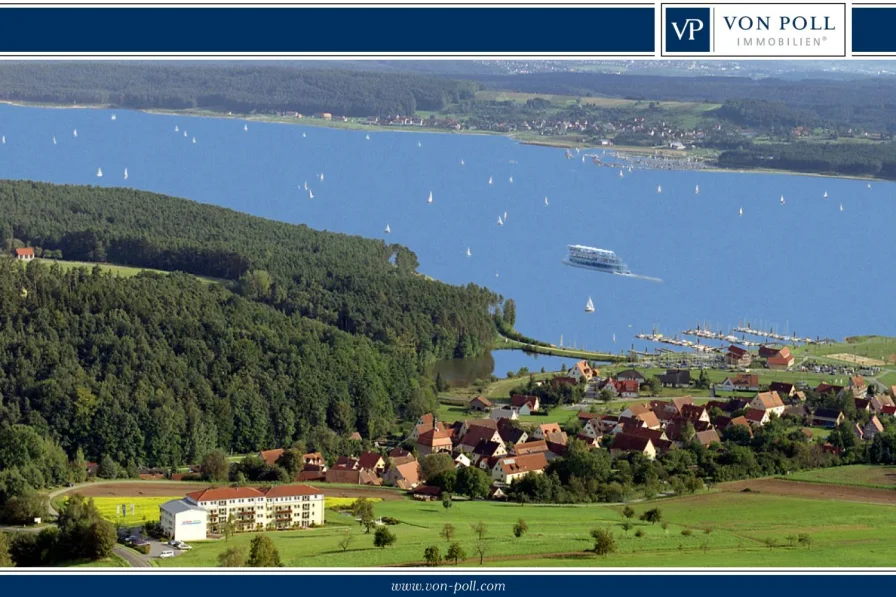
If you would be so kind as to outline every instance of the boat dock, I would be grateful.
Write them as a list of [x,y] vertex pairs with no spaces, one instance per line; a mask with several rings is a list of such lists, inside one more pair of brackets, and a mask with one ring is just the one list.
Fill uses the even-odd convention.
[[689,348],[698,352],[716,352],[721,349],[714,347],[685,339],[680,339],[676,337],[670,338],[658,333],[654,333],[648,334],[640,333],[635,336],[637,339],[646,340],[652,342],[667,344],[680,347]]
[[734,331],[742,334],[748,334],[753,336],[762,337],[769,339],[773,339],[785,342],[812,344],[816,342],[813,339],[808,337],[802,338],[795,336],[780,334],[770,331],[762,331],[753,329],[748,326],[739,326],[734,329]]
[[725,334],[721,332],[714,332],[704,329],[698,328],[696,329],[686,330],[681,333],[684,335],[695,336],[699,338],[712,339],[735,344],[739,344],[750,347],[751,346],[759,346],[760,343],[743,338],[739,338],[731,334]]

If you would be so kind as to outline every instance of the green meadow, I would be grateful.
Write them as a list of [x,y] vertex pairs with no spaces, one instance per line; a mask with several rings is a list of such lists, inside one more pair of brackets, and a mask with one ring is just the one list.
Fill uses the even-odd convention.
[[[852,486],[893,489],[896,490],[896,466],[862,465],[850,465],[846,466],[795,472],[780,478],[790,480]],[[893,500],[896,501],[896,493]]]
[[[98,265],[104,271],[126,278],[133,277],[143,272],[148,272],[167,275],[171,272],[153,269],[118,265],[105,263],[99,263],[59,260],[43,259],[36,259],[47,265],[56,264],[65,271],[78,268],[86,268],[91,270]],[[199,276],[193,276],[201,281],[210,284],[215,284],[223,282],[223,280],[209,277]]]
[[[622,527],[621,505],[521,505],[486,502],[456,502],[446,511],[440,502],[426,503],[406,500],[376,503],[376,516],[391,516],[403,522],[389,527],[397,536],[395,545],[382,549],[373,547],[373,537],[356,524],[351,516],[328,510],[325,528],[269,534],[277,547],[286,566],[325,567],[406,565],[420,563],[426,546],[438,545],[444,554],[448,543],[439,534],[445,522],[456,526],[456,539],[469,554],[465,566],[478,566],[477,539],[470,525],[483,521],[487,525],[485,565],[510,566],[892,566],[892,553],[896,553],[896,507],[750,493],[716,492],[635,504],[636,516],[628,533]],[[224,540],[195,543],[191,552],[157,563],[162,566],[215,566],[217,555],[232,545],[248,549],[253,535],[247,534]],[[618,549],[614,555],[597,557],[587,551],[593,546],[588,533],[592,528],[609,528],[614,534]],[[660,507],[668,528],[641,522],[636,517],[651,507]],[[521,517],[529,525],[528,533],[517,539],[511,529]],[[790,540],[803,532],[812,538],[811,547],[792,545]],[[347,532],[354,539],[344,552],[338,542]]]

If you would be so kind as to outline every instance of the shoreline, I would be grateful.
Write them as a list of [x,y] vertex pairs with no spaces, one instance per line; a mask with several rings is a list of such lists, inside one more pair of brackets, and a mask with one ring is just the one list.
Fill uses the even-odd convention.
[[[273,116],[255,116],[248,114],[234,114],[200,109],[172,110],[167,109],[116,107],[106,104],[77,104],[69,105],[11,100],[0,100],[0,104],[18,107],[53,109],[120,110],[159,115],[225,119],[274,124],[297,125],[354,131],[394,132],[399,133],[411,132],[433,134],[498,136],[507,138],[520,144],[557,149],[574,149],[606,151],[616,152],[623,155],[649,155],[660,148],[651,148],[628,146],[608,146],[581,144],[560,138],[553,141],[523,138],[510,133],[476,130],[450,130],[438,128],[389,126],[370,124],[359,122],[342,122],[308,117],[299,119]],[[750,174],[776,174],[850,180],[886,182],[895,182],[888,179],[871,176],[863,176],[762,168],[748,170],[721,168],[717,166],[709,166],[692,171],[701,172]],[[694,156],[686,150],[680,154],[675,154],[676,159],[685,159]],[[667,171],[682,171],[686,169],[673,169]],[[673,151],[663,148],[662,151]]]

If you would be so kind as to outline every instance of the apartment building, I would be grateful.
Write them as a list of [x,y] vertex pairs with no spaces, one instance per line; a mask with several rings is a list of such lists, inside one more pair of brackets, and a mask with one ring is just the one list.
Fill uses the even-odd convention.
[[230,488],[211,488],[187,494],[182,500],[173,500],[161,505],[160,521],[165,532],[175,538],[183,531],[178,523],[180,512],[202,510],[207,513],[204,536],[198,537],[193,531],[191,540],[204,539],[209,534],[220,534],[228,520],[232,520],[236,532],[271,530],[284,530],[324,524],[324,497],[322,491],[307,485],[284,485],[261,489],[248,487]]

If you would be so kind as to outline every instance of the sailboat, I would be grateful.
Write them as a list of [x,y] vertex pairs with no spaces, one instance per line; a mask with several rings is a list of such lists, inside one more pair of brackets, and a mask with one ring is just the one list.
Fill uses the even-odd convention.
[[545,206],[549,206],[549,202],[547,197],[545,195],[544,200],[544,204]]
[[309,189],[308,194],[309,192],[309,199],[312,199],[313,201],[314,197],[313,192]]
[[507,217],[507,213],[506,210],[503,214],[503,217],[506,222]]
[[192,138],[192,143],[195,144],[196,144],[196,140],[195,136],[193,137]]
[[490,176],[488,180],[488,184],[491,185],[493,184],[493,178]]
[[595,311],[595,308],[591,297],[589,296],[588,300],[585,307],[585,312],[587,313],[591,313]]
[[741,216],[743,215],[743,209],[742,207],[740,208],[739,209],[738,215]]
[[366,135],[365,136],[365,140],[370,140],[370,135],[368,134]]
[[387,224],[385,228],[385,233],[390,235],[391,231],[389,224]]
[[322,183],[324,180],[324,174],[322,173],[320,173],[319,178],[319,179]]
[[433,202],[433,196],[432,191],[430,191],[428,196],[427,201],[428,204],[432,204]]
[[462,158],[460,161],[460,165],[463,166],[465,165],[465,162]]
[[302,134],[303,139],[304,138],[306,138],[306,134],[304,131]]
[[584,165],[585,161],[585,157],[583,154],[581,157],[581,161]]
[[0,144],[6,144],[6,139],[5,135],[1,137],[0,138]]
[[699,195],[700,191],[699,185],[696,185],[695,188],[695,194],[698,195]]
[[839,209],[842,213],[844,210],[844,208],[842,202],[839,207]]
[[175,133],[179,132],[179,126],[177,125],[175,125],[174,130]]
[[466,252],[466,256],[469,257],[471,257],[471,251],[469,247],[468,247]]
[[657,193],[662,193],[662,188],[659,184],[657,188]]
[[633,167],[631,166],[629,166],[628,171],[630,174],[633,170]]
[[509,178],[509,183],[512,184],[513,182],[513,178],[511,175]]
[[74,129],[73,132],[73,137],[78,137],[78,134],[77,129]]
[[871,183],[867,183],[867,188],[870,189],[871,189]]
[[502,219],[500,215],[498,218],[497,224],[498,222],[498,226],[503,226],[504,224],[503,220]]
[[495,277],[497,278],[499,277],[499,273],[496,271]]
[[54,135],[52,141],[55,146],[57,144],[57,140],[55,136]]
[[124,180],[127,180],[128,178],[128,170],[126,167],[124,170],[124,174],[123,176]]
[[823,195],[823,198],[827,199],[828,197],[828,193],[826,190]]
[[102,177],[103,175],[101,168],[98,168],[96,176],[98,177]]
[[613,337],[613,343],[616,343],[616,336],[614,332]]
[[623,178],[624,176],[623,170],[621,168],[618,175],[620,177],[618,178]]
[[114,114],[111,115],[111,120],[113,121],[117,120],[117,116]]
[[781,195],[780,200],[780,204],[783,205],[785,204],[785,200],[783,195]]
[[243,130],[246,131],[248,131],[248,125],[246,124],[244,124]]
[[185,129],[183,132],[183,135],[185,138],[188,137],[188,133]]

